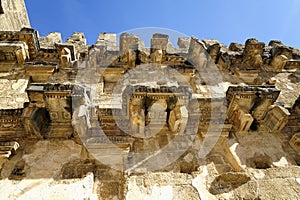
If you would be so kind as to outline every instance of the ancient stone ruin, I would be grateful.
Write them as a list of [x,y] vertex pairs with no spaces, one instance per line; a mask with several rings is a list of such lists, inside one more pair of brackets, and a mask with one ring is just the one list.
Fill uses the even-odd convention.
[[125,33],[120,35],[105,33],[100,34],[97,43],[88,46],[83,33],[75,33],[63,43],[60,33],[51,33],[45,37],[39,35],[37,31],[31,28],[23,0],[0,0],[0,7],[0,191],[0,199],[198,199],[300,199],[300,51],[281,42],[273,40],[266,44],[255,39],[248,39],[245,44],[231,43],[228,47],[215,40],[180,37],[176,48],[167,35],[158,33],[153,34],[148,48],[138,35]]

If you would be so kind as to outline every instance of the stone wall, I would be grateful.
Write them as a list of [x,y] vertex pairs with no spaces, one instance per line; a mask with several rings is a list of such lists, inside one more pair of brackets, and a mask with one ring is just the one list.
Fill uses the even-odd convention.
[[127,178],[127,186],[125,199],[135,199],[139,200],[146,199],[156,200],[157,199],[180,200],[209,199],[213,200],[220,199],[295,199],[299,198],[299,178],[300,172],[298,167],[291,167],[287,172],[286,168],[282,168],[262,170],[250,169],[245,172],[225,173],[218,175],[213,164],[209,164],[199,168],[199,171],[191,174],[169,173],[152,173],[141,175],[133,175]]
[[[165,49],[165,44],[168,39],[165,35],[159,34],[153,36],[153,46],[149,48],[142,46],[136,35],[122,34],[120,46],[111,41],[116,35],[100,34],[98,46],[88,47],[83,34],[77,32],[63,44],[59,33],[52,33],[46,37],[40,37],[35,30],[24,28],[20,31],[0,32],[2,56],[0,64],[1,68],[1,82],[3,90],[0,117],[1,172],[2,184],[7,187],[25,191],[30,187],[30,192],[16,194],[20,198],[34,197],[36,189],[43,192],[44,199],[50,199],[56,195],[61,195],[70,200],[74,196],[67,191],[79,190],[83,198],[116,199],[216,199],[220,198],[231,199],[245,198],[252,199],[265,199],[272,198],[274,194],[269,186],[279,179],[288,194],[292,199],[298,195],[292,191],[298,191],[299,142],[298,137],[298,100],[291,102],[299,93],[298,67],[283,68],[278,71],[270,70],[270,62],[264,61],[251,64],[251,48],[261,48],[262,44],[253,39],[246,42],[247,48],[242,45],[233,44],[228,48],[216,41],[189,39],[190,44],[176,49]],[[273,42],[259,54],[279,48],[290,53],[292,59],[297,59],[298,50]],[[204,69],[214,66],[222,73],[222,80],[206,79],[201,77],[208,73]],[[255,68],[255,79],[244,79],[238,71],[247,72],[248,68],[241,68],[253,64]],[[221,83],[224,96],[219,93],[212,97],[210,88],[218,89]],[[219,59],[232,52],[231,60],[226,62],[227,68]],[[282,169],[290,170],[297,175],[284,175]],[[89,103],[94,94],[96,107],[90,107]],[[145,72],[158,78],[155,83]],[[78,84],[87,82],[96,88]],[[171,74],[177,80],[164,78]],[[98,76],[99,80],[90,79],[91,75]],[[270,179],[263,178],[271,170]],[[6,198],[12,197],[13,193],[8,191]],[[273,60],[273,56],[268,54],[266,59]],[[204,56],[197,60],[197,52]],[[46,180],[46,184],[39,184],[39,180]],[[169,65],[177,71],[167,70]],[[237,65],[240,53],[242,61]],[[129,80],[118,82],[123,77]],[[182,75],[186,81],[179,81]],[[218,44],[220,48],[213,50]],[[110,51],[104,49],[109,47]]]
[[227,47],[216,40],[200,40],[196,38],[178,38],[178,49],[171,44],[168,34],[155,33],[150,40],[150,47],[146,47],[138,35],[125,33],[120,35],[119,45],[116,34],[101,33],[95,45],[87,45],[84,33],[74,33],[66,42],[62,41],[60,33],[51,33],[47,36],[39,36],[35,29],[21,27],[29,25],[23,1],[2,0],[0,10],[1,23],[7,22],[0,31],[0,192],[1,199],[195,199],[300,199],[300,128],[299,124],[300,62],[300,51],[277,41],[270,41],[268,45],[255,39],[249,39],[243,44],[232,43]]
[[17,31],[24,27],[30,27],[30,23],[28,17],[28,16],[25,5],[24,0],[1,0],[0,3],[0,31]]

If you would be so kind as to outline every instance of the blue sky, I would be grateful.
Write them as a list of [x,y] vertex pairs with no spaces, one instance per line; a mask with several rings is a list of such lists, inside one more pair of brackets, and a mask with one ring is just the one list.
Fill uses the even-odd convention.
[[72,35],[73,32],[84,32],[89,44],[95,43],[100,32],[109,32],[118,33],[135,28],[148,27],[161,27],[175,30],[190,36],[195,36],[200,39],[207,38],[216,39],[225,44],[228,45],[232,42],[244,43],[248,38],[254,37],[267,44],[270,40],[275,39],[280,40],[287,45],[300,48],[300,0],[253,0],[249,1],[237,0],[209,0],[205,1],[199,0],[125,0],[121,1],[105,0],[53,0],[49,1],[33,0],[25,0],[31,22],[31,26],[39,31],[40,35],[44,36],[51,32],[61,32],[64,40]]

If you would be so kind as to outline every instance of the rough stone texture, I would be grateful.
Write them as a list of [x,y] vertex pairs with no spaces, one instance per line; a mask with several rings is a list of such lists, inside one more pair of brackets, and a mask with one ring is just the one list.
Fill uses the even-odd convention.
[[1,181],[0,184],[1,199],[18,199],[22,200],[33,199],[40,199],[51,200],[55,199],[59,200],[70,199],[84,199],[97,200],[97,195],[93,193],[93,188],[94,182],[92,174],[88,174],[85,178],[59,181],[51,179],[34,179],[18,181],[6,180]]
[[178,200],[193,199],[200,199],[197,191],[192,185],[192,176],[187,174],[171,173],[152,173],[150,174],[146,174],[142,176],[132,176],[127,179],[127,193],[125,199],[135,199],[139,200],[146,199],[165,199],[170,200],[174,199]]
[[50,33],[47,37],[39,36],[36,30],[21,27],[29,25],[23,1],[2,0],[0,10],[0,172],[0,199],[169,199],[300,199],[300,181],[300,50],[286,46],[282,42],[273,40],[267,45],[253,38],[247,40],[244,44],[232,43],[227,47],[216,40],[189,38],[178,38],[178,48],[174,48],[166,34],[155,33],[150,42],[151,47],[146,47],[137,35],[125,33],[121,35],[118,45],[116,34],[101,33],[96,44],[88,46],[83,33],[75,32],[64,44],[59,33]]
[[134,175],[127,179],[127,191],[126,199],[295,199],[299,198],[299,191],[300,187],[296,180],[300,171],[298,167],[291,167],[288,171],[284,168],[268,169],[264,170],[250,169],[245,172],[232,172],[219,175],[218,176],[213,165],[209,163],[209,165],[201,167],[199,171],[192,174],[192,175],[172,173],[155,173],[142,175],[138,176]]
[[75,177],[78,179],[64,180],[63,181],[57,180],[58,176],[61,172],[62,166],[69,161],[77,159],[85,159],[82,146],[77,144],[70,140],[62,141],[56,141],[51,141],[26,142],[26,148],[21,148],[15,153],[16,155],[10,160],[3,160],[1,171],[1,199],[30,199],[34,198],[49,199],[72,199],[77,197],[81,199],[90,198],[93,196],[94,175],[91,173],[84,177]]
[[0,90],[2,91],[0,97],[0,109],[14,109],[23,108],[25,102],[30,102],[26,93],[26,89],[28,84],[28,78],[26,79],[10,80],[4,79],[0,79]]
[[24,0],[1,0],[0,3],[0,31],[19,31],[21,28],[26,27],[30,27],[30,23],[28,17],[28,16],[24,2]]

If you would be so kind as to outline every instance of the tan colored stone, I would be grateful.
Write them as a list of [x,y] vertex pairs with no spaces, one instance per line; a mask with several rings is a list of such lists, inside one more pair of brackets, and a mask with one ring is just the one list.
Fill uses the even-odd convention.
[[28,16],[25,5],[24,0],[17,0],[13,1],[7,0],[3,0],[1,1],[0,16],[0,31],[18,31],[22,28],[25,27],[30,27],[30,23],[28,17]]
[[289,143],[292,147],[292,148],[298,152],[300,152],[300,133],[297,133],[293,135],[289,142]]
[[278,132],[282,130],[288,122],[288,117],[290,114],[287,109],[284,108],[280,106],[271,106],[271,107],[266,115],[266,116],[264,119],[264,126],[267,127],[270,132]]
[[45,37],[38,35],[36,30],[22,27],[29,24],[23,1],[2,0],[0,7],[0,166],[1,175],[0,190],[3,199],[220,199],[297,199],[299,195],[299,138],[299,65],[300,51],[274,40],[267,45],[252,38],[246,41],[245,46],[234,42],[228,47],[216,40],[189,38],[178,38],[179,48],[175,48],[168,35],[157,33],[153,34],[150,47],[146,47],[138,35],[123,33],[118,44],[116,34],[100,33],[96,44],[89,46],[83,33],[75,32],[64,44],[59,33],[51,33]]

